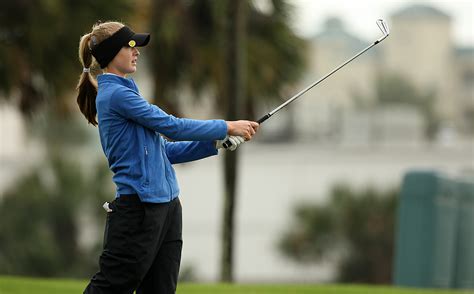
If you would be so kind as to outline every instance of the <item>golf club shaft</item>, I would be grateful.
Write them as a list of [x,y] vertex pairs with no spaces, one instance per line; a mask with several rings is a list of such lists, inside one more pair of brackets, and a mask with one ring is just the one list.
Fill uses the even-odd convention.
[[[379,43],[385,39],[389,34],[388,26],[386,24],[383,20],[378,20],[377,24],[382,32],[383,32],[383,36],[365,48],[355,55],[344,62],[327,74],[318,80],[308,86],[287,100],[276,108],[270,112],[266,114],[256,121],[260,124],[264,122],[274,114],[285,107],[308,91],[312,88],[320,83],[343,67]],[[224,148],[229,148],[232,144],[228,139],[227,141],[223,143]]]
[[282,109],[314,87],[323,81],[343,67],[370,49],[381,41],[382,40],[378,40],[373,43],[352,57],[341,64],[323,77],[308,86],[290,98],[270,112],[260,118],[260,119],[256,121],[260,124],[262,123],[269,118],[274,114]]

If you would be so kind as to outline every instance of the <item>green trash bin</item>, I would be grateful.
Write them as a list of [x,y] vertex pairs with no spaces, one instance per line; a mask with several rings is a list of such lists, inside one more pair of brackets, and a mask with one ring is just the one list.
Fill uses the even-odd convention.
[[439,173],[431,171],[411,171],[405,175],[399,201],[397,234],[395,251],[394,274],[394,283],[401,286],[450,288],[453,283],[456,243],[457,209],[458,203],[455,191],[455,183]]
[[474,178],[466,179],[468,178],[459,180],[458,185],[458,197],[460,201],[458,216],[458,232],[456,256],[456,261],[454,283],[454,288],[474,289]]

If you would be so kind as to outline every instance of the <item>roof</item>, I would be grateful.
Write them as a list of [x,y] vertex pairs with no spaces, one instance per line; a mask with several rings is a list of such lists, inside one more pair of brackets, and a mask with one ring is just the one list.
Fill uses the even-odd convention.
[[450,15],[434,7],[429,5],[419,4],[414,4],[416,5],[411,5],[403,8],[399,10],[392,14],[392,17],[397,18],[430,18],[451,19]]

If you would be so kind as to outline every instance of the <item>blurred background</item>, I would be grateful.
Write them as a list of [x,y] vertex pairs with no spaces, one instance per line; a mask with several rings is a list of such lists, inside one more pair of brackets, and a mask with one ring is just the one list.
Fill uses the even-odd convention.
[[[97,128],[87,124],[76,105],[75,86],[82,69],[77,56],[79,40],[97,20],[120,20],[137,30],[152,33],[150,45],[142,50],[137,71],[133,76],[144,98],[174,115],[192,118],[257,119],[306,86],[315,81],[380,37],[375,21],[384,17],[391,29],[391,36],[264,123],[254,141],[244,144],[230,162],[227,155],[175,166],[180,184],[184,223],[184,243],[180,278],[189,281],[283,282],[298,283],[351,282],[424,286],[474,288],[474,224],[474,56],[473,5],[471,1],[329,1],[277,0],[219,1],[161,0],[73,1],[20,1],[3,2],[0,12],[0,275],[17,275],[89,278],[97,269],[105,219],[102,203],[114,197],[114,185],[98,139]],[[229,211],[225,209],[228,197],[232,199],[234,225],[226,227]],[[405,268],[418,268],[409,275],[419,280],[404,279]],[[436,273],[433,269],[442,262],[444,271]],[[235,185],[224,176],[234,173]],[[440,238],[452,241],[438,246]],[[424,255],[423,247],[436,249]],[[225,238],[227,229],[234,238]],[[226,249],[233,258],[226,258]]]

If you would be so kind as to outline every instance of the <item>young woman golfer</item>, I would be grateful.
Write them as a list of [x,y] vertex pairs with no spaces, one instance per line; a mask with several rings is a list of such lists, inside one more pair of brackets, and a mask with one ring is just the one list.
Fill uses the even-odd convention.
[[[229,138],[233,144],[229,149],[233,150],[245,140],[250,140],[258,128],[258,123],[249,121],[197,120],[175,118],[142,98],[134,81],[125,76],[135,72],[139,55],[138,47],[147,45],[151,35],[134,33],[129,27],[117,22],[107,22],[94,25],[92,31],[81,38],[79,48],[79,58],[84,68],[77,87],[78,92],[77,101],[80,109],[90,124],[98,125],[100,140],[117,188],[114,202],[103,206],[108,212],[104,238],[104,248],[99,260],[100,270],[92,278],[84,293],[132,294],[135,289],[138,294],[175,293],[182,249],[182,218],[178,184],[172,164],[187,162],[217,154],[225,138]],[[89,71],[95,61],[104,72],[95,79]]]

